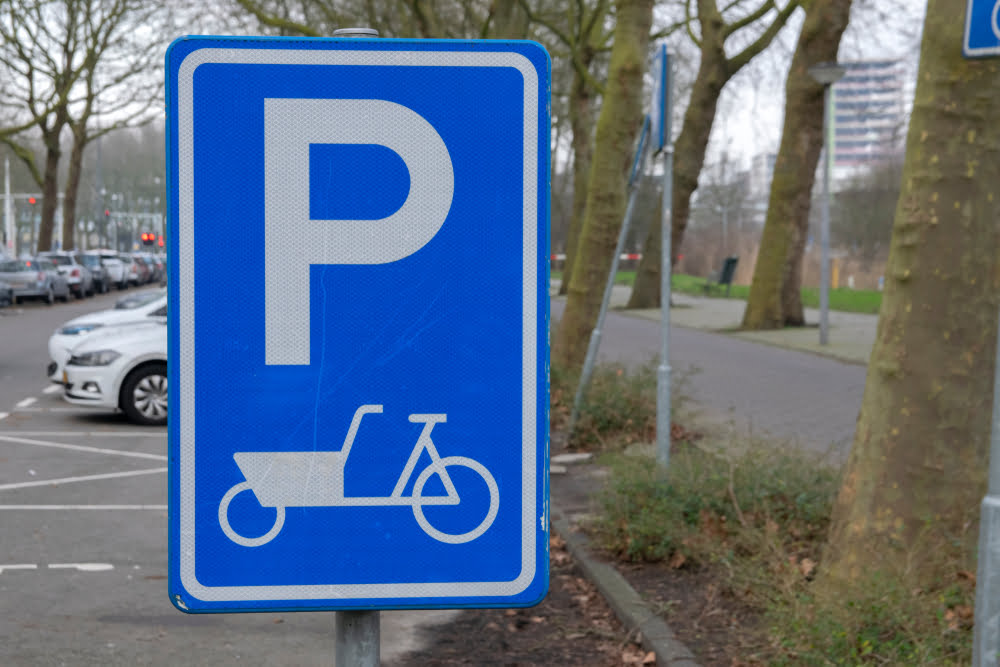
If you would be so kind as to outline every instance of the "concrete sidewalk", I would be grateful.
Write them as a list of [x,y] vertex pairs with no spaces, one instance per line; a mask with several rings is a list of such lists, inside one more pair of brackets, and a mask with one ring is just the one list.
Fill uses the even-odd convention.
[[[746,300],[700,297],[674,292],[671,313],[671,325],[726,334],[742,339],[779,347],[799,350],[833,358],[844,362],[867,365],[876,334],[878,316],[874,315],[829,311],[829,342],[825,346],[819,344],[819,310],[810,308],[805,309],[807,327],[754,332],[738,331],[746,306]],[[623,314],[658,321],[662,318],[660,309],[624,310],[632,289],[627,286],[614,286],[609,307]],[[552,295],[557,294],[558,284],[553,283]]]

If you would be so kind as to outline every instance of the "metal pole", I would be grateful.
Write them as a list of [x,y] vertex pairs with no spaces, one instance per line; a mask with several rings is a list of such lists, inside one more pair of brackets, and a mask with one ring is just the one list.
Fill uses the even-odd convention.
[[[380,663],[380,610],[365,610],[363,611],[343,611],[335,613],[335,663],[337,667],[377,667]],[[376,38],[380,35],[377,30],[366,28],[347,28],[334,31],[334,37],[369,38]]]
[[662,235],[661,270],[661,338],[660,361],[657,373],[657,461],[666,468],[669,464],[671,437],[671,368],[669,362],[670,313],[672,264],[672,182],[673,160],[672,119],[672,63],[667,65],[665,110],[664,115],[664,133],[665,137],[663,187],[661,219]]
[[830,136],[832,124],[832,105],[833,99],[832,84],[825,84],[824,89],[824,118],[823,122],[824,136],[824,155],[823,190],[821,229],[821,255],[819,301],[820,309],[820,345],[827,345],[829,341],[829,300],[830,266],[830,178],[832,151],[832,141]]
[[1000,653],[1000,336],[997,345],[997,362],[995,366],[988,486],[987,494],[981,504],[974,626],[973,663],[975,667],[996,667]]
[[335,613],[335,663],[337,667],[377,667],[380,663],[380,613],[377,609],[363,611],[341,611]]
[[15,228],[13,216],[13,201],[11,192],[10,175],[10,165],[9,158],[5,156],[5,190],[4,213],[5,246],[8,255],[13,256],[15,252],[14,239],[15,241]]
[[584,394],[591,378],[601,340],[601,333],[614,285],[620,258],[630,227],[639,188],[639,175],[643,171],[648,143],[647,137],[649,126],[649,119],[647,115],[640,137],[628,186],[629,194],[625,216],[621,228],[605,288],[597,321],[591,335],[582,371],[575,395],[568,428],[570,434],[572,434],[577,422]]

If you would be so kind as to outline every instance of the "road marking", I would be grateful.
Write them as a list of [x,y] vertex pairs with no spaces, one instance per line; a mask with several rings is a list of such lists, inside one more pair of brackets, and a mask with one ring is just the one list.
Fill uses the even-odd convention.
[[146,459],[161,461],[167,461],[167,456],[157,454],[91,447],[87,446],[44,441],[0,435],[0,441],[4,441],[35,446],[48,447],[71,450]]
[[15,410],[21,412],[40,413],[44,412],[61,413],[75,413],[110,414],[110,409],[104,408],[84,406],[72,407],[39,407],[15,407]]
[[135,510],[158,511],[167,511],[168,505],[0,505],[0,511],[7,510]]
[[[26,431],[18,430],[16,431],[9,431],[10,435],[43,437],[50,436],[60,437],[64,436],[85,437],[125,437],[132,438],[139,437],[162,438],[168,437],[168,433],[157,430],[143,431],[132,430],[130,431]],[[9,413],[0,413],[0,419],[4,415]],[[4,437],[4,433],[0,432],[0,437]]]
[[9,413],[5,412],[0,412],[0,420],[5,419],[8,415],[9,417]]
[[137,476],[163,473],[167,472],[167,468],[159,468],[92,475],[62,478],[0,485],[0,491],[10,490],[42,486],[53,486],[72,483]]
[[6,565],[0,565],[0,574],[2,574],[4,570],[33,570],[37,569],[37,564],[8,564]]
[[60,563],[56,564],[49,564],[48,569],[75,569],[82,572],[97,572],[113,570],[114,566],[108,563]]
[[52,394],[63,390],[63,386],[59,384],[53,384],[48,386],[42,390],[42,393],[47,394]]
[[37,401],[37,398],[33,397],[29,397],[22,400],[16,404],[16,408],[25,408],[31,405]]

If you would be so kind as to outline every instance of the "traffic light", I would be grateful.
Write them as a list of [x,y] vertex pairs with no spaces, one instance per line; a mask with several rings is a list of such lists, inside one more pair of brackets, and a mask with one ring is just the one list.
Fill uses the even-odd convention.
[[28,203],[33,206],[34,205],[37,203],[37,199],[33,196],[28,198]]
[[164,247],[164,240],[162,235],[159,235],[158,238],[157,243],[160,248]]
[[156,234],[144,232],[141,234],[141,238],[143,245],[151,245],[155,243],[156,239]]

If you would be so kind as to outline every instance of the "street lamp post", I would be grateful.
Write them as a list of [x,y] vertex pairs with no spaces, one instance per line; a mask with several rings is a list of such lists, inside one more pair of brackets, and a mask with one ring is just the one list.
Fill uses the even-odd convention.
[[844,76],[846,69],[835,62],[826,62],[809,67],[809,74],[824,87],[824,118],[823,122],[824,144],[823,187],[821,229],[821,257],[819,294],[820,298],[820,345],[827,345],[829,341],[829,298],[830,276],[830,202],[831,196],[830,175],[833,158],[833,140],[832,136],[835,120],[833,113],[833,95],[832,86]]

